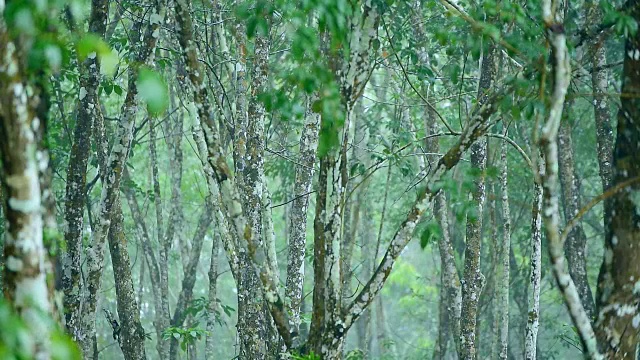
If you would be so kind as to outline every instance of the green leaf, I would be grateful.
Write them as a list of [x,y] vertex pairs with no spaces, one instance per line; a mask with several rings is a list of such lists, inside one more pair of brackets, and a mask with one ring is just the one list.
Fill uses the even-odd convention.
[[380,48],[381,44],[379,39],[375,38],[372,43],[372,45],[373,49],[377,51]]
[[426,226],[421,235],[420,240],[420,244],[423,250],[428,245],[434,241],[442,237],[442,230],[439,224],[435,222],[429,222]]
[[85,34],[76,44],[76,49],[79,60],[83,61],[88,57],[92,58],[98,56],[101,62],[101,70],[105,75],[113,76],[119,61],[118,55],[112,51],[108,44],[101,38],[93,34]]
[[151,116],[159,116],[168,108],[169,102],[168,91],[167,86],[162,76],[152,69],[143,66],[139,71],[138,85],[138,91],[141,97],[147,106],[147,110]]

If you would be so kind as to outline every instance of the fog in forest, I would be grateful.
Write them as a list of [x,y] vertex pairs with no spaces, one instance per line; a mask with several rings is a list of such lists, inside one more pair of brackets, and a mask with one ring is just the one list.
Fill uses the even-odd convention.
[[640,359],[640,1],[496,0],[0,0],[0,343],[0,359],[320,360],[397,359]]

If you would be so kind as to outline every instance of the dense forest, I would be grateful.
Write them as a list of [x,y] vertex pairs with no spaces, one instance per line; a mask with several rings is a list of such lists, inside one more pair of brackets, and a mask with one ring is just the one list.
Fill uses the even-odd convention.
[[251,359],[638,359],[640,352],[640,0],[206,0],[0,0],[0,290],[0,359]]

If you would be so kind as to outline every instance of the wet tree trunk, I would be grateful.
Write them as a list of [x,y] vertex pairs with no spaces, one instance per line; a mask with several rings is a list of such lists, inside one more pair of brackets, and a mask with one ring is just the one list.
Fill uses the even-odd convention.
[[[640,246],[640,234],[638,228],[640,209],[637,194],[640,188],[637,182],[624,190],[616,193],[612,199],[613,212],[605,245],[605,256],[599,279],[600,294],[598,311],[597,332],[600,348],[607,358],[624,359],[636,359],[637,345],[640,341],[640,334],[637,330],[640,326],[640,314],[638,310],[640,282]],[[617,185],[640,176],[640,80],[640,32],[626,38],[625,45],[621,93],[625,95],[620,97],[621,106],[618,113],[617,134],[613,159],[613,185]],[[640,21],[640,1],[632,0],[627,3],[629,14]]]
[[[466,232],[465,264],[462,284],[461,331],[461,347],[460,358],[467,360],[475,360],[477,356],[476,328],[478,304],[484,283],[484,277],[481,273],[480,264],[480,258],[482,234],[482,221],[484,204],[486,196],[485,189],[484,171],[486,167],[487,156],[486,151],[486,139],[482,138],[471,146],[471,166],[478,170],[479,176],[474,182],[473,200],[475,204],[474,214],[468,214]],[[483,55],[478,94],[479,103],[483,104],[486,100],[486,94],[495,76],[495,48],[491,45],[489,50]]]
[[114,274],[116,293],[117,306],[119,321],[118,325],[112,325],[114,333],[118,332],[117,340],[120,346],[126,360],[135,360],[146,359],[145,344],[145,330],[140,321],[140,312],[134,289],[131,271],[131,263],[129,257],[127,246],[127,241],[123,225],[122,207],[119,198],[116,203],[109,232],[108,240]]
[[[97,55],[86,59],[80,66],[80,79],[79,102],[73,141],[67,170],[66,197],[64,215],[66,226],[64,235],[66,244],[62,262],[63,269],[62,276],[66,324],[68,330],[74,339],[79,340],[81,328],[79,316],[83,285],[81,273],[81,258],[83,251],[82,241],[87,167],[90,151],[90,143],[93,121],[102,115],[98,91],[101,77],[100,72],[100,65]],[[91,14],[89,21],[89,31],[102,38],[105,34],[108,15],[108,1],[104,0],[92,1]]]
[[307,220],[307,213],[309,202],[309,194],[312,186],[318,140],[320,115],[312,110],[312,104],[315,98],[310,96],[307,100],[305,123],[300,140],[300,163],[296,168],[294,191],[295,199],[292,203],[290,212],[289,237],[289,248],[286,285],[285,298],[289,299],[288,310],[291,314],[291,327],[293,331],[299,332],[300,322],[300,311],[303,291]]

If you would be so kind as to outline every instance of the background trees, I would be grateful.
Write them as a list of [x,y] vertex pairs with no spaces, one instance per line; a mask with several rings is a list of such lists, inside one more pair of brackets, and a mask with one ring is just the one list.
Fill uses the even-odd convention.
[[[638,306],[636,248],[636,78],[637,2],[508,2],[284,0],[212,1],[86,1],[39,2],[3,1],[0,25],[0,131],[3,267],[1,312],[32,340],[1,329],[0,351],[23,351],[41,358],[61,356],[60,329],[65,329],[86,358],[279,358],[286,354],[311,358],[571,358],[583,351],[593,357],[630,358],[637,348]],[[612,130],[613,111],[618,111],[616,132]]]

